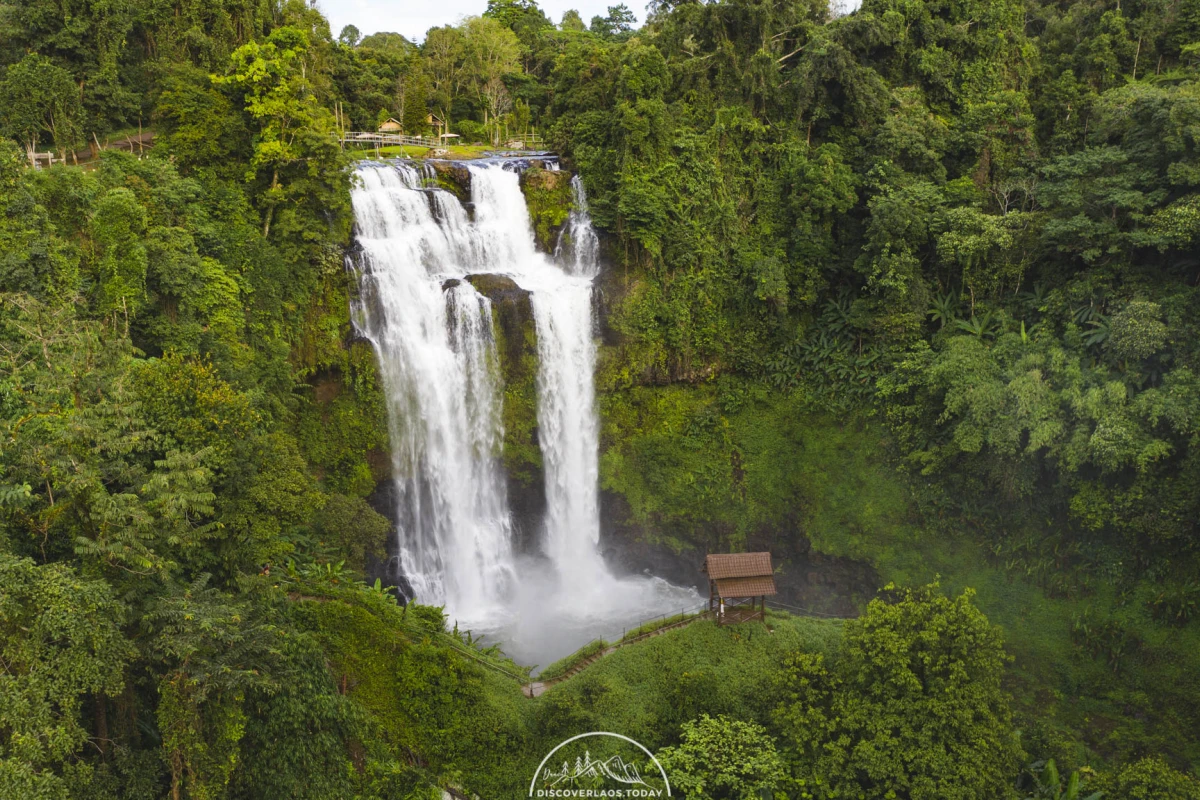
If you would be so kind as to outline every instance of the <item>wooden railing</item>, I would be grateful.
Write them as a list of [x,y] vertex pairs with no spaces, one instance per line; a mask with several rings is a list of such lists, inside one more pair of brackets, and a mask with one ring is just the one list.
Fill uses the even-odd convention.
[[[433,148],[449,146],[459,140],[455,139],[448,140],[434,137],[411,136],[403,134],[362,131],[343,131],[339,138],[343,146],[357,146],[378,148],[388,146],[412,146]],[[500,149],[539,149],[545,146],[545,140],[539,135],[535,133],[508,137],[501,142]]]
[[445,144],[434,137],[424,137],[378,132],[345,131],[341,135],[340,140],[343,145],[360,145],[368,147],[378,147],[398,145],[436,148]]
[[529,134],[513,136],[504,139],[504,143],[507,148],[534,149],[541,149],[545,147],[545,141],[539,134]]

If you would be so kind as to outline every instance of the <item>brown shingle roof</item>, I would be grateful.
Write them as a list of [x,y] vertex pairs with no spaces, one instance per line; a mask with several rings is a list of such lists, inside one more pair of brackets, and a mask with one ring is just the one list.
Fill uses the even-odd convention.
[[767,576],[757,576],[753,577],[725,578],[716,580],[717,591],[719,596],[726,599],[752,597],[763,595],[775,595],[777,592],[773,577]]
[[715,554],[707,554],[704,569],[710,579],[761,577],[774,575],[769,551],[757,553]]

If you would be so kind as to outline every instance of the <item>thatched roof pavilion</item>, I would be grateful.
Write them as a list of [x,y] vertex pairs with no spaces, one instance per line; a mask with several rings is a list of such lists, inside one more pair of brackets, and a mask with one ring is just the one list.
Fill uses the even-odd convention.
[[770,552],[753,553],[707,554],[703,569],[710,579],[709,611],[715,614],[719,624],[755,620],[765,620],[765,597],[777,594]]

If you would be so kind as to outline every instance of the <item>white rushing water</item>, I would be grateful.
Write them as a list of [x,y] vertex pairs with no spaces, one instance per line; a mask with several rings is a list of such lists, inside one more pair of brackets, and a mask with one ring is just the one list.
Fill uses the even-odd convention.
[[[518,175],[499,164],[471,167],[472,219],[453,193],[422,187],[422,176],[408,164],[362,166],[353,198],[362,256],[359,262],[361,298],[356,305],[356,324],[376,345],[388,400],[397,491],[401,567],[418,602],[443,605],[458,625],[502,642],[505,650],[520,662],[546,664],[598,636],[609,636],[650,616],[690,608],[700,602],[696,593],[653,578],[614,578],[599,555],[598,452],[599,428],[595,405],[592,282],[599,269],[598,240],[589,218],[582,184],[574,178],[575,203],[552,258],[538,252]],[[538,437],[543,456],[547,508],[538,555],[515,554],[502,465],[502,395],[489,301],[461,278],[476,274],[505,274],[530,293],[538,344]]]
[[394,471],[399,498],[400,558],[415,595],[439,600],[453,598],[454,605],[471,609],[490,602],[512,586],[513,572],[509,518],[502,474],[497,459],[502,438],[490,304],[465,281],[444,291],[444,282],[443,267],[470,260],[469,242],[452,233],[470,228],[461,205],[416,190],[421,180],[412,169],[373,169],[359,171],[363,186],[353,194],[364,264],[363,299],[357,306],[358,325],[375,343],[388,396]]

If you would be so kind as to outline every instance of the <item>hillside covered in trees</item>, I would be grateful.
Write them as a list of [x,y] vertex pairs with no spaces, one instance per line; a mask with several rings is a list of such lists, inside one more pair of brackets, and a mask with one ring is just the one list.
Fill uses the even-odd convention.
[[[595,728],[625,732],[660,754],[684,798],[1075,798],[1200,799],[1200,102],[1200,3],[1195,0],[870,0],[843,16],[820,0],[654,0],[641,21],[624,5],[586,22],[573,12],[551,21],[532,0],[480,0],[479,14],[413,42],[395,34],[336,31],[304,0],[154,4],[145,0],[0,0],[0,798],[434,798],[447,788],[487,800],[523,796],[540,757],[562,738]],[[478,152],[536,132],[585,183],[606,263],[597,286],[603,543],[618,562],[693,565],[707,551],[772,550],[791,594],[810,607],[854,611],[847,622],[771,615],[771,637],[696,625],[619,652],[535,700],[521,694],[522,669],[424,604],[401,605],[379,576],[393,526],[379,489],[391,480],[390,437],[374,351],[351,326],[354,158],[338,137],[394,118],[414,137],[447,127]],[[530,199],[531,209],[562,226],[570,199]],[[529,409],[515,404],[505,426],[533,439]],[[104,147],[145,130],[154,138],[140,153]],[[515,471],[539,461],[535,445],[504,455]],[[40,151],[67,163],[34,168]]]

